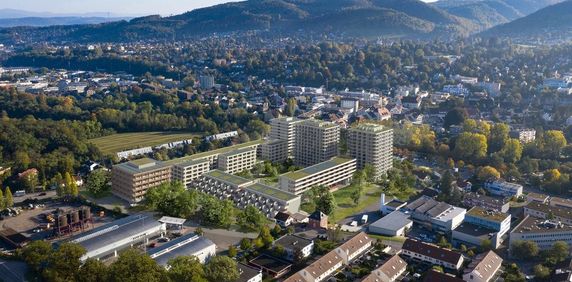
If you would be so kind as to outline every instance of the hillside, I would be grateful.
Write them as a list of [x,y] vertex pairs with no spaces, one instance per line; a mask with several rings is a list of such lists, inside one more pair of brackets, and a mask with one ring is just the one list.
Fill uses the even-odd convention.
[[451,14],[437,7],[418,0],[250,0],[241,2],[228,3],[191,11],[180,15],[164,18],[157,16],[138,18],[128,21],[90,25],[80,25],[39,28],[22,27],[0,30],[0,40],[13,41],[28,41],[32,40],[89,42],[108,41],[159,40],[183,39],[220,33],[252,31],[269,32],[273,34],[322,34],[326,32],[335,32],[340,35],[349,36],[394,36],[418,38],[467,36],[480,28],[469,20]]
[[498,26],[484,32],[483,35],[492,36],[530,37],[564,37],[572,33],[572,1],[569,0],[564,2],[547,7],[525,17],[516,20],[509,23]]
[[483,30],[502,24],[510,22],[517,19],[528,15],[548,6],[561,2],[563,0],[443,0],[435,3],[434,5],[444,10],[453,15],[471,20],[475,24],[479,26]]
[[23,17],[21,18],[0,18],[0,27],[9,27],[26,26],[39,27],[59,25],[74,25],[97,24],[125,20],[129,18],[118,18],[96,17]]

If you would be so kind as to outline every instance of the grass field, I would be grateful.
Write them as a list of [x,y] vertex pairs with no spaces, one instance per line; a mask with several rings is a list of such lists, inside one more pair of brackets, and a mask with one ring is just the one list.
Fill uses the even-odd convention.
[[171,142],[186,140],[195,137],[200,137],[200,134],[175,132],[139,132],[135,133],[125,133],[115,134],[103,137],[93,139],[89,140],[95,145],[105,154],[114,154],[121,151],[150,146],[155,146]]
[[381,194],[381,189],[378,185],[372,184],[368,184],[363,188],[363,192],[358,205],[356,205],[351,198],[352,190],[354,189],[347,188],[343,188],[333,193],[336,200],[338,206],[330,217],[329,221],[334,222],[341,220],[349,216],[353,215],[358,214],[368,207],[378,202]]

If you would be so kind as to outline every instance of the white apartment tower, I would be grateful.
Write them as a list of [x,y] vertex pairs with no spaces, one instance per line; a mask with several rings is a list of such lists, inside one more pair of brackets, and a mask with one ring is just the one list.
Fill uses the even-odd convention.
[[269,139],[273,140],[277,140],[286,141],[288,145],[288,155],[293,157],[293,151],[294,149],[296,124],[303,121],[292,117],[283,117],[281,118],[275,118],[270,121],[271,125],[271,130],[270,134]]
[[364,123],[350,129],[348,130],[348,152],[351,157],[356,159],[358,169],[363,169],[367,164],[372,165],[375,169],[377,179],[393,167],[393,129],[381,125]]
[[314,120],[303,120],[305,121],[295,124],[295,135],[294,158],[296,164],[305,167],[310,166],[327,161],[338,155],[338,147],[340,135],[340,130],[339,126],[333,123],[329,122]]

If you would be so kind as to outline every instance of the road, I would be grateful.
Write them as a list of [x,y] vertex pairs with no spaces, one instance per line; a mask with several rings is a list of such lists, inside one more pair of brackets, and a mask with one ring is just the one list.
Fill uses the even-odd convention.
[[27,264],[23,262],[0,259],[0,279],[5,282],[21,282],[25,281],[25,274],[28,270]]
[[[23,196],[18,197],[14,196],[14,203],[17,204],[29,199],[34,199],[43,200],[51,198],[56,197],[56,191],[50,190],[49,191],[34,193],[27,194]],[[42,196],[39,195],[43,193],[47,194],[46,195]]]

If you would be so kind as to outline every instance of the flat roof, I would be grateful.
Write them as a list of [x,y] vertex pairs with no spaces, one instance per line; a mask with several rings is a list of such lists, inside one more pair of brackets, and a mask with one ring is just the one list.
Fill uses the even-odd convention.
[[313,240],[312,240],[295,235],[289,234],[288,234],[281,237],[274,241],[274,244],[277,244],[282,246],[286,248],[287,249],[291,249],[298,248],[302,249],[312,244],[313,244]]
[[69,239],[69,242],[77,243],[86,249],[88,252],[104,248],[116,242],[161,226],[162,224],[157,221],[150,215],[137,214],[114,221],[110,223],[77,235]]
[[396,231],[401,229],[414,222],[408,218],[411,216],[400,211],[394,211],[376,221],[370,224],[369,228],[373,227],[376,228],[381,228]]
[[353,131],[357,131],[367,133],[378,133],[392,130],[392,128],[379,124],[369,123],[361,123],[356,126],[351,128],[350,130]]
[[335,157],[329,160],[297,171],[287,173],[281,176],[294,180],[298,180],[304,178],[308,176],[322,172],[322,171],[330,169],[342,164],[349,163],[347,162],[355,161],[355,159],[342,157]]
[[511,215],[504,213],[503,213],[496,211],[487,210],[483,208],[479,207],[472,207],[467,213],[467,215],[471,215],[471,216],[480,218],[485,219],[490,221],[501,222],[508,218]]
[[282,260],[264,254],[261,255],[251,260],[250,263],[263,268],[268,269],[276,273],[282,272],[282,271],[286,270],[292,266],[292,264]]
[[465,223],[461,223],[458,227],[453,230],[457,232],[470,235],[474,237],[479,237],[483,239],[490,239],[489,233],[490,234],[497,233],[497,231],[495,230],[480,226],[471,223],[463,222]]
[[167,216],[162,216],[158,221],[163,223],[177,225],[183,225],[186,221],[186,219],[182,218],[171,217]]
[[530,216],[526,216],[511,232],[511,233],[541,233],[560,232],[564,232],[564,231],[568,232],[572,231],[572,226],[554,222],[547,220]]
[[253,181],[242,177],[241,177],[224,172],[220,170],[216,169],[203,174],[203,176],[210,177],[220,181],[225,182],[229,184],[238,186],[246,184],[251,182]]
[[547,214],[551,213],[555,216],[562,217],[560,218],[572,219],[572,209],[568,208],[551,206],[549,205],[533,201],[533,202],[528,203],[525,207],[531,209],[539,211]]
[[147,253],[150,256],[160,265],[165,266],[170,259],[180,256],[190,256],[202,251],[203,250],[212,246],[216,246],[212,241],[204,237],[201,237],[193,233],[188,234],[180,237],[170,241],[158,247],[150,249]]
[[249,147],[245,147],[247,148],[242,148],[227,152],[223,153],[222,153],[219,155],[230,156],[235,155],[251,151],[255,150],[256,149]]
[[254,268],[245,264],[241,263],[237,263],[238,268],[240,272],[240,277],[234,282],[247,282],[251,280],[253,278],[261,274],[260,270]]
[[254,184],[244,187],[244,189],[254,191],[252,192],[257,192],[280,200],[287,201],[297,198],[298,196],[270,186],[264,185],[260,183],[254,183]]
[[148,158],[144,158],[142,159],[135,160],[115,165],[114,167],[134,174],[152,171],[164,168],[168,166],[163,162],[155,160]]
[[189,161],[196,160],[214,155],[217,155],[229,152],[235,150],[251,146],[259,145],[264,141],[261,139],[257,140],[244,143],[231,146],[218,149],[200,153],[195,154],[188,156],[167,161],[164,163],[172,165]]

